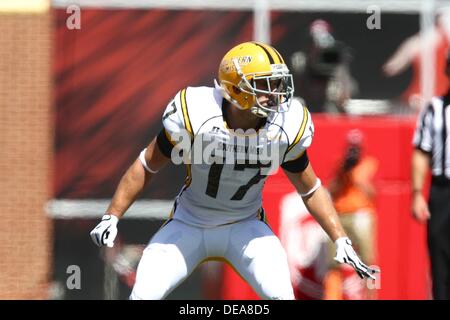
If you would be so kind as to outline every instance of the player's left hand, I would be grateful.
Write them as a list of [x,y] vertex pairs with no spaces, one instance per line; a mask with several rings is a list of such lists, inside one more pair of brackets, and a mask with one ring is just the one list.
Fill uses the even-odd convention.
[[352,266],[360,277],[363,279],[368,278],[375,280],[374,274],[379,271],[371,268],[364,264],[353,249],[351,240],[347,237],[341,237],[335,241],[336,246],[337,250],[336,255],[334,259],[340,263],[346,263]]
[[102,218],[101,222],[89,233],[94,243],[100,247],[106,245],[109,247],[114,247],[114,240],[117,234],[117,228],[118,218],[113,215],[105,214]]

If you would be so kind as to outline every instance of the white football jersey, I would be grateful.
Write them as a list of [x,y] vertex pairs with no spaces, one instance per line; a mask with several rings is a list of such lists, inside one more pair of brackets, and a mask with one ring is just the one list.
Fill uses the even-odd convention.
[[[175,146],[179,134],[188,131],[191,140],[190,163],[186,164],[187,172],[185,184],[177,197],[173,214],[173,218],[182,220],[187,223],[199,226],[216,226],[236,222],[259,214],[263,220],[262,199],[262,189],[268,174],[268,169],[299,158],[311,144],[314,131],[310,113],[299,101],[295,100],[291,103],[289,110],[283,113],[273,113],[268,117],[266,123],[257,131],[266,133],[264,137],[255,142],[250,139],[251,135],[241,135],[228,128],[222,111],[223,97],[218,89],[211,87],[189,87],[180,91],[168,105],[163,116],[163,124],[166,136]],[[271,161],[250,161],[251,157],[257,157],[262,154],[268,155]],[[223,161],[212,162],[211,159],[219,159],[226,155]],[[175,147],[171,154],[178,154],[179,149]],[[175,210],[179,204],[185,210]],[[234,154],[235,159],[231,161],[229,156]]]

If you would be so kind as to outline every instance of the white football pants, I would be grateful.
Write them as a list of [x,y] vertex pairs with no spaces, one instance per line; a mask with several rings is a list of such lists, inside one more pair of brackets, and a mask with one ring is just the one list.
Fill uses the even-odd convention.
[[295,299],[291,283],[286,254],[279,240],[273,233],[266,223],[254,217],[237,223],[211,228],[196,227],[175,219],[171,220],[156,233],[144,251],[138,266],[136,281],[129,299],[145,299],[152,300],[163,299],[184,280],[188,277],[201,262],[213,258],[221,258],[229,262],[240,275],[248,282],[262,299]]

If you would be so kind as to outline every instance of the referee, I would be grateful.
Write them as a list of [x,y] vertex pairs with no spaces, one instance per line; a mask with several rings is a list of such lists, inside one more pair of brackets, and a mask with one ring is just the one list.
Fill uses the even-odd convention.
[[[412,159],[412,211],[414,218],[420,222],[428,221],[428,247],[431,263],[433,290],[433,299],[448,300],[450,296],[450,88],[444,97],[434,97],[429,105],[423,109],[419,116],[413,140],[414,149]],[[430,195],[428,205],[424,198],[422,191],[428,168],[430,168],[432,175]],[[446,75],[450,80],[450,51],[447,56]]]

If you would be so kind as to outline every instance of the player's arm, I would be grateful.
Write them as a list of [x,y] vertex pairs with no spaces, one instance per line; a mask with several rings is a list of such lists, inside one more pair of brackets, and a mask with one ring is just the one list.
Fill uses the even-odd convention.
[[306,207],[308,210],[322,227],[332,240],[335,241],[339,238],[346,237],[345,231],[343,229],[328,193],[322,186],[320,181],[316,175],[310,163],[309,162],[304,170],[296,173],[284,170],[288,178],[302,197]]
[[424,222],[430,218],[430,214],[428,206],[426,201],[423,195],[423,188],[425,180],[428,170],[429,166],[430,156],[426,153],[421,150],[416,148],[413,152],[412,159],[411,173],[412,183],[412,213],[415,219],[420,222]]
[[154,138],[145,150],[140,155],[128,169],[121,179],[110,204],[107,210],[108,213],[119,218],[123,216],[126,211],[135,200],[145,187],[152,179],[154,175],[168,163],[170,159],[163,154],[160,149],[157,142],[157,138]]
[[179,154],[176,152],[172,153],[172,150],[179,151],[183,146],[190,147],[190,137],[186,132],[180,105],[182,95],[179,91],[174,99],[170,101],[165,110],[162,119],[163,128],[160,132],[140,154],[134,162],[128,169],[121,179],[110,204],[102,220],[91,233],[92,240],[99,246],[106,245],[112,247],[114,239],[117,234],[117,224],[119,220],[139,195],[147,184],[152,180],[154,175],[167,164],[169,160],[174,159],[173,154]]
[[106,245],[110,247],[114,246],[114,240],[117,234],[117,224],[120,219],[157,172],[166,165],[170,159],[162,153],[157,142],[157,138],[154,138],[145,150],[144,149],[138,157],[122,177],[117,187],[111,202],[107,210],[100,223],[91,231],[90,235],[93,241],[99,246]]
[[305,205],[333,241],[345,236],[345,235],[330,198],[327,193],[321,185],[320,181],[315,174],[309,161],[307,152],[307,148],[311,145],[314,134],[314,125],[310,114],[306,107],[301,106],[300,110],[301,120],[299,121],[300,125],[296,124],[299,128],[293,127],[297,130],[292,130],[291,141],[293,141],[288,147],[281,166],[296,189],[304,199]]
[[370,278],[375,279],[373,275],[376,271],[370,268],[361,261],[353,248],[350,240],[344,231],[330,197],[328,193],[322,185],[320,179],[316,176],[312,167],[307,159],[300,160],[302,157],[307,157],[305,152],[298,160],[304,162],[303,166],[296,166],[302,170],[292,170],[294,166],[289,167],[285,163],[284,167],[287,177],[302,197],[306,207],[311,214],[321,226],[336,245],[336,255],[334,259],[341,263],[346,263],[352,266],[361,278]]

